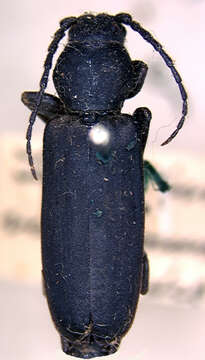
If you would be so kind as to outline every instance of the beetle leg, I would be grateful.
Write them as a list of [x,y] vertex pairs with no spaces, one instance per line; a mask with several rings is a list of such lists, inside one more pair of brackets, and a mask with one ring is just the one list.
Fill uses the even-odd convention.
[[134,122],[136,126],[137,130],[137,138],[141,143],[142,147],[142,151],[143,153],[146,144],[149,128],[150,123],[152,115],[149,109],[144,107],[139,107],[141,108],[137,108],[133,114]]
[[41,280],[42,292],[44,296],[46,296],[46,292],[45,281],[43,271],[42,269],[41,274]]
[[[41,103],[38,110],[38,115],[43,121],[47,122],[61,115],[65,115],[65,110],[63,105],[60,99],[55,96],[50,94],[44,93],[42,97]],[[38,94],[38,92],[24,92],[22,95],[21,99],[24,104],[25,105],[32,111],[33,111],[35,107]]]
[[134,78],[135,85],[129,93],[127,97],[128,98],[130,98],[136,95],[141,89],[144,83],[145,78],[148,70],[148,66],[142,61],[136,60],[132,62]]
[[140,291],[142,295],[144,295],[148,292],[149,288],[149,263],[148,258],[146,252],[144,252],[142,266],[142,278],[141,291]]

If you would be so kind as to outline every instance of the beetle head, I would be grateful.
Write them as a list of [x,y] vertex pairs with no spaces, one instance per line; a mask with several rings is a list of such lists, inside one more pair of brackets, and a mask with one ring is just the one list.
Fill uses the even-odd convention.
[[123,44],[126,35],[126,31],[124,27],[120,23],[116,22],[115,17],[103,13],[95,16],[91,14],[87,14],[79,17],[76,23],[73,24],[69,30],[69,42],[87,42],[91,41],[92,43],[95,41],[101,42],[108,41],[115,41],[119,42]]

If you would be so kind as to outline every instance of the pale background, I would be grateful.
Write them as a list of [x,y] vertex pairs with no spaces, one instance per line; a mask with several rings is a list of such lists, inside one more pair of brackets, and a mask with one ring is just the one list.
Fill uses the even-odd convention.
[[[137,33],[128,30],[126,45],[133,59],[141,59],[148,63],[149,71],[145,84],[140,94],[126,103],[124,111],[132,113],[134,109],[140,106],[146,106],[151,109],[153,117],[146,155],[154,161],[171,183],[175,181],[190,193],[190,187],[194,195],[183,199],[174,195],[155,195],[159,204],[154,219],[148,217],[147,226],[149,231],[149,219],[156,234],[162,239],[167,237],[180,244],[184,241],[190,245],[191,251],[186,248],[181,252],[175,249],[173,253],[163,252],[160,247],[154,248],[148,243],[154,285],[149,295],[141,299],[134,325],[123,341],[119,351],[109,358],[118,359],[143,360],[204,359],[205,306],[204,239],[204,124],[203,119],[205,111],[204,98],[205,89],[204,62],[204,34],[205,0],[113,1],[33,1],[2,1],[0,7],[1,64],[0,68],[1,88],[1,124],[0,158],[1,166],[0,189],[1,198],[0,257],[0,358],[8,360],[66,359],[70,358],[61,352],[57,334],[50,320],[46,303],[41,291],[40,274],[39,220],[40,204],[40,185],[31,180],[24,154],[24,140],[29,112],[20,102],[20,93],[25,90],[37,90],[48,45],[58,26],[58,21],[67,16],[77,16],[86,11],[114,14],[121,12],[128,12],[158,39],[175,61],[189,95],[189,103],[190,111],[186,123],[175,140],[164,148],[160,148],[160,144],[175,128],[181,114],[181,101],[178,88],[161,58],[150,45],[145,43]],[[43,125],[38,119],[35,128],[33,145],[36,164],[39,169],[39,162]],[[19,185],[20,170],[28,173],[28,182]],[[47,91],[55,93],[51,79]],[[157,293],[156,289],[159,284],[163,285]],[[21,223],[21,216],[27,220]],[[19,218],[14,217],[17,210]],[[161,290],[165,287],[165,293]]]

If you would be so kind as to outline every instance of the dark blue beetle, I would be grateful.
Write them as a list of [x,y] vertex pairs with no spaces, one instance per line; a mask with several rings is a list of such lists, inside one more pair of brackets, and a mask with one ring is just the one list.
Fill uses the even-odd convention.
[[[164,144],[169,142],[178,132],[182,126],[187,112],[187,96],[180,77],[171,60],[156,40],[127,14],[112,16],[104,14],[66,18],[60,22],[60,27],[49,47],[39,93],[27,92],[22,95],[23,102],[32,110],[27,136],[27,151],[32,172],[36,179],[30,144],[32,127],[37,115],[47,122],[44,136],[43,167],[42,232],[42,255],[44,284],[49,307],[56,327],[61,337],[63,351],[68,354],[83,358],[89,358],[111,354],[117,350],[121,339],[131,326],[135,313],[140,293],[145,295],[148,290],[148,261],[144,249],[144,198],[143,153],[147,138],[151,115],[147,108],[139,108],[131,115],[121,113],[123,102],[138,93],[142,87],[147,71],[147,65],[141,61],[132,61],[123,44],[126,33],[124,23],[136,31],[158,51],[170,69],[179,87],[183,101],[182,117],[176,129]],[[52,63],[53,56],[61,39],[69,29],[69,42],[58,59],[53,74],[53,79],[59,98],[44,93]],[[95,136],[100,132],[100,142]]]

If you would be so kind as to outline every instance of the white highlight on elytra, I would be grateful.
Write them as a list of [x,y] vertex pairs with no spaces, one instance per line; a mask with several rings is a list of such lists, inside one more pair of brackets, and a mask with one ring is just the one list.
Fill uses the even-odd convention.
[[110,133],[108,129],[104,126],[100,124],[97,124],[92,127],[89,133],[89,137],[92,142],[96,145],[99,145],[104,146],[108,145],[110,138]]

